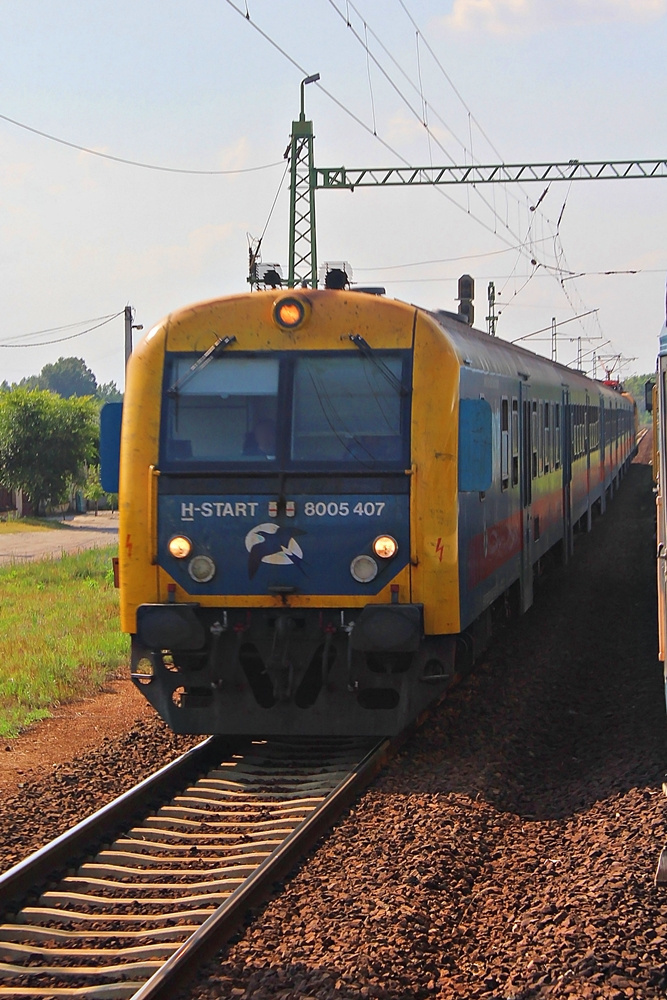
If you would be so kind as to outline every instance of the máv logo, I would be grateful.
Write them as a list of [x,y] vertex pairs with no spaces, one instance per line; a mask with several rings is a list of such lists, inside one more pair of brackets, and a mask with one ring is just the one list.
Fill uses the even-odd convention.
[[253,528],[245,537],[245,545],[249,555],[248,568],[250,580],[254,577],[261,563],[266,563],[276,565],[299,565],[303,557],[303,552],[295,537],[306,533],[297,529],[292,529],[273,523],[263,523]]

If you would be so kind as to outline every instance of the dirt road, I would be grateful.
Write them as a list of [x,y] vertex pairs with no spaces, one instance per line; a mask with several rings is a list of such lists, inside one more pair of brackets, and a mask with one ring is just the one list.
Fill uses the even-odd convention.
[[118,515],[105,510],[97,515],[90,513],[65,518],[60,527],[50,530],[0,534],[0,566],[15,562],[34,561],[45,558],[59,558],[62,554],[116,544],[118,539]]

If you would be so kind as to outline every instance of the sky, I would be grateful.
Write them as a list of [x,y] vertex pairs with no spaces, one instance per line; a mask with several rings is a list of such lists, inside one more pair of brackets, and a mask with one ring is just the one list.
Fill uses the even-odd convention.
[[[101,383],[124,384],[124,307],[131,305],[140,337],[174,308],[247,289],[249,239],[262,238],[262,261],[288,266],[289,194],[284,158],[304,76],[320,73],[320,81],[305,88],[306,116],[313,121],[315,166],[370,167],[656,159],[667,157],[667,0],[253,0],[86,0],[0,0],[0,381],[16,382],[63,356],[81,357]],[[350,262],[354,283],[385,286],[388,296],[431,308],[456,310],[457,278],[468,272],[476,281],[476,325],[486,329],[488,284],[496,285],[497,335],[551,356],[551,322],[556,321],[558,360],[602,375],[606,366],[623,375],[653,371],[665,308],[667,265],[667,175],[656,179],[317,191],[317,260]]]

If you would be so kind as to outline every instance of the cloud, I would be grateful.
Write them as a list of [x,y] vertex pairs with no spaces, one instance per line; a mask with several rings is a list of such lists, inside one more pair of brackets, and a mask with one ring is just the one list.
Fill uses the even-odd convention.
[[667,14],[667,0],[561,0],[557,4],[550,0],[454,0],[451,14],[440,20],[440,24],[448,30],[463,32],[485,32],[498,35],[523,35],[532,34],[555,28],[608,23],[631,22],[642,24],[659,19]]

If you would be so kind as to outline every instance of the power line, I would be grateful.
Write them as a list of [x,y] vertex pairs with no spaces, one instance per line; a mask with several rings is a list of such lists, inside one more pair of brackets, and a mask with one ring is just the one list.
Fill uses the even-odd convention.
[[[349,20],[338,8],[333,0],[328,0],[329,4],[344,22],[358,43],[364,48],[367,58],[371,59],[389,84],[411,113],[426,129],[429,145],[433,142],[454,165],[455,161],[452,156],[431,130],[426,119],[426,103],[421,85],[421,79],[419,86],[412,81],[385,47],[375,32],[371,31],[373,37],[419,96],[422,109],[421,115],[415,108],[369,48],[367,39],[362,39]],[[475,189],[477,196],[487,208],[498,223],[505,228],[516,239],[520,239],[519,235],[513,231],[508,222],[504,222],[494,207],[484,195],[479,190]],[[453,198],[447,198],[460,209],[465,211],[479,223],[485,225],[480,219],[471,212],[469,207],[466,209]],[[456,137],[455,133],[440,116],[436,115],[443,125],[454,137],[466,152],[467,150],[465,143]],[[358,10],[350,3],[349,5],[362,20],[366,29],[368,25]],[[411,20],[417,31],[417,38],[421,35],[412,17]],[[496,235],[499,236],[496,230],[486,227]],[[469,122],[473,117],[468,108]],[[454,87],[456,95],[462,100],[460,96]],[[473,158],[472,149],[469,155]],[[432,51],[425,42],[431,53]]]
[[[576,320],[581,319],[586,316],[598,312],[598,309],[592,309],[584,313],[571,317],[568,319],[561,321],[557,324],[559,327]],[[513,344],[533,337],[544,332],[550,331],[553,327],[549,326],[530,333],[511,341]]]
[[[354,271],[387,271],[405,268],[470,260],[503,254],[521,249],[527,244],[518,244],[520,245],[506,247],[500,250],[486,252],[475,254],[467,254],[454,257],[383,266],[379,265],[372,267],[358,267],[355,265]],[[533,241],[536,242],[545,242],[551,237],[548,237],[543,240]]]
[[[411,167],[408,160],[348,108],[344,103],[339,100],[319,82],[315,86],[342,111],[351,118],[364,130],[371,135],[407,167]],[[285,58],[304,76],[312,75],[301,65],[291,56],[266,32],[254,22],[247,11],[242,10],[231,0],[224,1],[252,27],[277,51]],[[480,218],[460,204],[455,199],[438,189],[438,193],[449,201],[458,209],[464,212],[490,233],[492,233],[503,242],[508,243],[508,240]],[[515,240],[520,240],[519,236],[507,226],[506,227]]]
[[[75,334],[68,335],[68,336],[46,341],[30,343],[1,343],[0,348],[30,348],[38,346],[47,346],[75,339],[102,327],[124,313],[124,309],[112,315],[95,325],[88,328]],[[22,335],[22,337],[39,335],[34,333],[27,335]]]
[[30,337],[39,336],[48,333],[58,332],[91,323],[97,323],[104,320],[109,320],[114,318],[120,314],[109,314],[99,317],[92,318],[84,320],[51,328],[48,328],[9,338],[9,342],[16,340],[22,340]]
[[83,146],[50,134],[4,115],[0,113],[0,119],[32,133],[59,144],[108,160],[126,165],[163,172],[191,175],[233,175],[259,171],[282,165],[282,161],[253,167],[225,170],[205,170],[170,167],[142,162],[120,157]]

